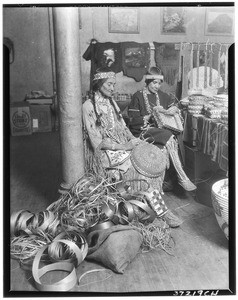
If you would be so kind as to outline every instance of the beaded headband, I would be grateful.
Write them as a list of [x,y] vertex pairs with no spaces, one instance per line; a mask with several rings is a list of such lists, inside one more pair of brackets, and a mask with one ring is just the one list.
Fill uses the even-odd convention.
[[101,73],[97,73],[94,75],[94,79],[93,80],[103,79],[108,78],[113,78],[115,79],[116,77],[114,72],[99,72]]
[[164,80],[164,76],[162,75],[153,75],[147,74],[146,76],[145,74],[145,79],[157,79]]

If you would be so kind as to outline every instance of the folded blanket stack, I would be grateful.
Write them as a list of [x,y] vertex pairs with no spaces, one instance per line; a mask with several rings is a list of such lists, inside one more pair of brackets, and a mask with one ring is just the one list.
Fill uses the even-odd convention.
[[222,95],[217,95],[213,96],[213,100],[209,101],[208,101],[207,105],[204,105],[204,112],[207,117],[213,119],[220,119],[222,123],[227,124],[228,124],[228,95],[224,95],[226,94]]
[[208,107],[205,114],[206,116],[207,117],[213,119],[219,119],[221,118],[221,114],[222,108],[214,107],[216,106],[210,106],[212,107]]
[[189,99],[188,112],[192,114],[202,114],[204,104],[206,103],[207,97],[202,95],[191,95],[187,98]]
[[228,105],[228,95],[226,94],[220,94],[222,95],[217,95],[213,96],[214,101],[214,105],[217,107],[222,107],[222,108],[226,107],[227,109]]
[[224,124],[228,125],[228,108],[224,108],[221,112],[221,122]]

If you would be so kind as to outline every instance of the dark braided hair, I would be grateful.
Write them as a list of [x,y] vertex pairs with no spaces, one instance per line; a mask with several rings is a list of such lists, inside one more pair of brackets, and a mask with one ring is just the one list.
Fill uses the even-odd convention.
[[[101,125],[101,117],[102,115],[97,112],[96,108],[95,99],[95,95],[96,91],[100,90],[100,89],[105,82],[106,82],[108,78],[104,78],[102,79],[94,80],[92,86],[92,101],[94,109],[96,116],[96,125],[99,126]],[[115,106],[115,104],[111,97],[109,97],[110,104],[111,104],[113,108],[116,113],[118,119],[120,119],[122,118],[122,114],[120,110],[119,112],[118,110]],[[97,72],[111,72],[111,70],[107,68],[100,68],[102,69],[98,69]]]

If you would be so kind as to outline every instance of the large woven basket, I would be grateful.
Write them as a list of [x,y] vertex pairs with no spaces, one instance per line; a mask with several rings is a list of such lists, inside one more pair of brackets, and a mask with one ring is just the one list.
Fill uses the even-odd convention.
[[131,154],[131,161],[135,169],[141,174],[147,177],[149,177],[153,178],[158,177],[163,174],[166,168],[166,156],[164,152],[156,146],[152,144],[150,144],[146,142],[143,142],[134,148]]
[[[228,179],[222,179],[213,184],[211,193],[212,203],[217,221],[220,227],[224,233],[227,239],[229,238],[229,207],[228,186]],[[223,194],[222,196],[221,191],[228,191]]]

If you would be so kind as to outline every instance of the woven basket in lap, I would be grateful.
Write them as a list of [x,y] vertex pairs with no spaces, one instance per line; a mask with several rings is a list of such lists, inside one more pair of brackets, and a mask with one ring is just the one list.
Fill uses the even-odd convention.
[[166,156],[164,152],[156,146],[152,144],[150,144],[146,142],[143,142],[134,148],[131,154],[131,160],[134,167],[139,173],[147,177],[158,177],[163,174],[166,168]]

